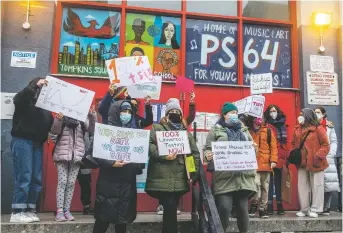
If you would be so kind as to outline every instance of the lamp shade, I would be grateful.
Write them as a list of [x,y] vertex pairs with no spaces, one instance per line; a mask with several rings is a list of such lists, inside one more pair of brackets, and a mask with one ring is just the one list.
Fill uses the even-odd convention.
[[330,13],[325,13],[315,12],[315,14],[314,12],[312,16],[313,18],[313,22],[315,26],[321,26],[319,27],[325,26],[329,26],[331,24],[332,20],[332,14]]

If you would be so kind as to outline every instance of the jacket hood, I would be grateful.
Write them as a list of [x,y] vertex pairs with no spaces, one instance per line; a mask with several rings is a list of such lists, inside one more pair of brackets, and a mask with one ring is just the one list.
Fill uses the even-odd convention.
[[[108,116],[108,124],[110,125],[122,127],[122,123],[120,119],[120,106],[125,102],[130,104],[131,105],[130,101],[124,100],[119,100],[121,101],[117,101],[112,104],[111,105]],[[132,121],[132,118],[131,119]]]

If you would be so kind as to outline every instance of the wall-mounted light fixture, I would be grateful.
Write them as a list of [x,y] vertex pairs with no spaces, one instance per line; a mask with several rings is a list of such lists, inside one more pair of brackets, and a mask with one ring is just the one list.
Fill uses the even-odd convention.
[[26,20],[23,24],[22,27],[26,30],[30,29],[31,26],[29,22],[30,8],[30,0],[27,0],[27,5],[26,16]]
[[325,48],[323,44],[323,28],[329,27],[331,25],[332,19],[332,14],[330,13],[326,13],[316,12],[312,14],[312,17],[313,23],[315,26],[320,28],[320,41],[319,52],[324,52],[325,50]]

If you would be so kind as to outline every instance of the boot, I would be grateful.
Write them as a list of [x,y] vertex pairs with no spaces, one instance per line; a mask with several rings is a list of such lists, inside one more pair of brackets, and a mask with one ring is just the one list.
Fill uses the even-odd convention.
[[249,212],[249,216],[251,217],[255,217],[257,210],[257,205],[255,204],[251,204],[251,206]]
[[278,210],[277,211],[278,215],[284,215],[285,213],[285,211],[284,211],[282,203],[280,202],[281,203],[277,203],[277,208]]
[[267,213],[269,215],[273,215],[273,203],[269,203],[271,204],[268,204]]

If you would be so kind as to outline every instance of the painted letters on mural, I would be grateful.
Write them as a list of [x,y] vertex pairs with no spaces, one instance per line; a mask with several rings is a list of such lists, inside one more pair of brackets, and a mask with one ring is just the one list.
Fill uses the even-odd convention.
[[127,14],[126,29],[126,35],[125,56],[139,56],[143,55],[148,56],[149,61],[155,76],[161,76],[163,81],[176,81],[175,76],[179,75],[180,71],[180,35],[180,19],[176,18],[141,14]]
[[105,64],[105,60],[118,57],[119,49],[119,40],[120,36],[119,31],[121,16],[118,12],[88,9],[68,8],[64,8],[63,11],[61,31],[58,59],[58,72],[64,74],[104,77],[107,77],[107,70]]

